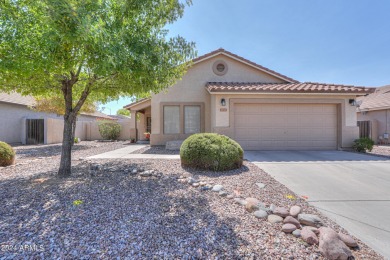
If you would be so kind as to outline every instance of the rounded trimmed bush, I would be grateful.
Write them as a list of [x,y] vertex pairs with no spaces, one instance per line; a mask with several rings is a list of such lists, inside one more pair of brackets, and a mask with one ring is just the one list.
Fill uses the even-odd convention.
[[8,166],[13,164],[15,159],[15,153],[12,147],[6,143],[0,141],[0,167]]
[[108,140],[116,140],[119,138],[121,130],[121,125],[115,121],[107,120],[103,120],[98,123],[99,131],[99,132],[103,138],[103,139]]
[[181,146],[180,151],[180,155],[182,166],[187,167],[217,171],[223,171],[240,168],[243,162],[243,150],[238,143],[226,136],[213,133],[202,133],[192,135],[185,140]]

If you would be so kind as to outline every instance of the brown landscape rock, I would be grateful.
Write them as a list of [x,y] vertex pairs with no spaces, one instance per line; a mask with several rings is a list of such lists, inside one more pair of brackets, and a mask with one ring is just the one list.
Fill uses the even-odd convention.
[[283,218],[289,216],[289,212],[286,208],[282,207],[277,207],[273,210],[273,214],[283,217]]
[[299,213],[300,214],[301,212],[301,207],[299,206],[292,206],[290,209],[290,215],[293,217],[297,217]]
[[326,227],[322,227],[318,230],[320,231],[319,242],[319,249],[323,256],[331,260],[350,260],[355,259],[352,253],[342,240],[341,240],[339,236],[333,229]]
[[296,228],[300,228],[301,227],[299,221],[291,216],[287,216],[284,220],[283,223],[285,224],[290,223],[288,224],[292,224],[296,226]]
[[320,243],[319,242],[318,239],[316,235],[313,231],[306,227],[303,227],[301,231],[301,238],[307,243],[311,245]]
[[282,227],[282,231],[286,233],[291,233],[297,229],[297,228],[294,224],[286,223],[288,224],[284,224]]
[[358,246],[357,242],[350,236],[345,234],[340,233],[338,234],[341,240],[349,247],[353,248]]
[[317,215],[309,214],[299,214],[298,217],[299,222],[303,225],[311,226],[315,227],[319,227],[323,226],[323,222],[322,221]]
[[255,198],[246,198],[245,201],[246,201],[245,208],[248,212],[253,212],[259,209],[259,207],[260,201]]

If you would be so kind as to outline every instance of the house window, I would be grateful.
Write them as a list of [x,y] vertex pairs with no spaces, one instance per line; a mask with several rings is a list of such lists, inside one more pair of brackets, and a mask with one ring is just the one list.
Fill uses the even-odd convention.
[[179,134],[180,132],[180,106],[164,106],[163,109],[164,130],[164,134]]
[[200,106],[184,106],[184,133],[186,134],[190,134],[197,133],[201,132],[201,111]]
[[147,118],[146,123],[146,132],[151,133],[151,117],[147,117],[146,120]]

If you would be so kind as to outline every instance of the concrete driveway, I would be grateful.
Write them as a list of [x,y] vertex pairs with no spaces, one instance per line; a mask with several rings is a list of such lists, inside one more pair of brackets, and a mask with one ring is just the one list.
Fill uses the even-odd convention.
[[330,218],[378,252],[390,260],[390,159],[369,155],[338,151],[245,151],[245,158],[251,161],[297,194],[308,196],[309,203],[317,208]]

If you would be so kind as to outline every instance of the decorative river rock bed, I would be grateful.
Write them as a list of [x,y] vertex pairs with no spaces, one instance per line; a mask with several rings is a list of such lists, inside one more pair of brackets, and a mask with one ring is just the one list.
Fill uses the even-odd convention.
[[[319,249],[323,256],[329,259],[344,259],[349,260],[354,259],[352,252],[349,248],[357,248],[358,244],[351,236],[342,233],[338,233],[331,228],[324,226],[323,222],[319,216],[312,214],[307,214],[303,213],[301,207],[297,205],[291,206],[289,209],[285,207],[278,207],[272,204],[268,207],[263,203],[257,199],[252,197],[244,198],[234,195],[224,190],[223,186],[219,184],[208,183],[200,181],[187,175],[181,175],[178,180],[179,182],[186,183],[193,187],[200,187],[200,191],[205,191],[210,190],[222,197],[226,197],[233,200],[237,205],[245,207],[248,214],[253,214],[256,218],[266,220],[272,224],[283,223],[281,229],[284,233],[291,234],[295,237],[301,239],[310,245],[318,245]],[[255,183],[261,189],[266,186],[261,183]]]
[[62,179],[55,176],[59,163],[60,146],[17,147],[18,159],[17,165],[0,169],[0,197],[4,204],[0,211],[0,245],[19,245],[24,242],[43,246],[44,251],[14,252],[2,252],[1,259],[54,259],[76,258],[181,259],[348,259],[352,259],[350,252],[358,259],[384,259],[358,239],[350,237],[342,227],[325,217],[301,198],[291,195],[291,191],[256,166],[246,161],[240,169],[224,172],[201,171],[182,168],[179,160],[117,159],[91,160],[85,158],[92,155],[123,147],[121,143],[82,142],[73,153],[73,174],[71,178]]
[[[248,214],[252,214],[257,218],[269,222],[273,224],[282,223],[281,231],[285,233],[301,239],[309,245],[318,245],[319,249],[323,256],[329,259],[344,259],[348,260],[355,259],[350,248],[357,248],[358,244],[351,236],[342,233],[338,233],[331,228],[325,227],[322,220],[319,216],[312,214],[305,214],[299,205],[294,205],[289,208],[281,206],[276,206],[272,204],[268,207],[263,203],[257,199],[252,197],[243,198],[235,195],[225,190],[223,186],[219,184],[209,183],[201,181],[193,177],[190,174],[186,173],[178,177],[178,181],[189,185],[202,191],[210,191],[215,193],[221,197],[232,199],[234,203],[245,208]],[[143,169],[132,169],[131,174],[138,174],[142,177],[162,177],[163,174],[155,170],[144,171]],[[95,171],[100,169],[95,165],[91,165],[89,174],[94,175]],[[266,186],[261,183],[255,183],[260,190]]]

